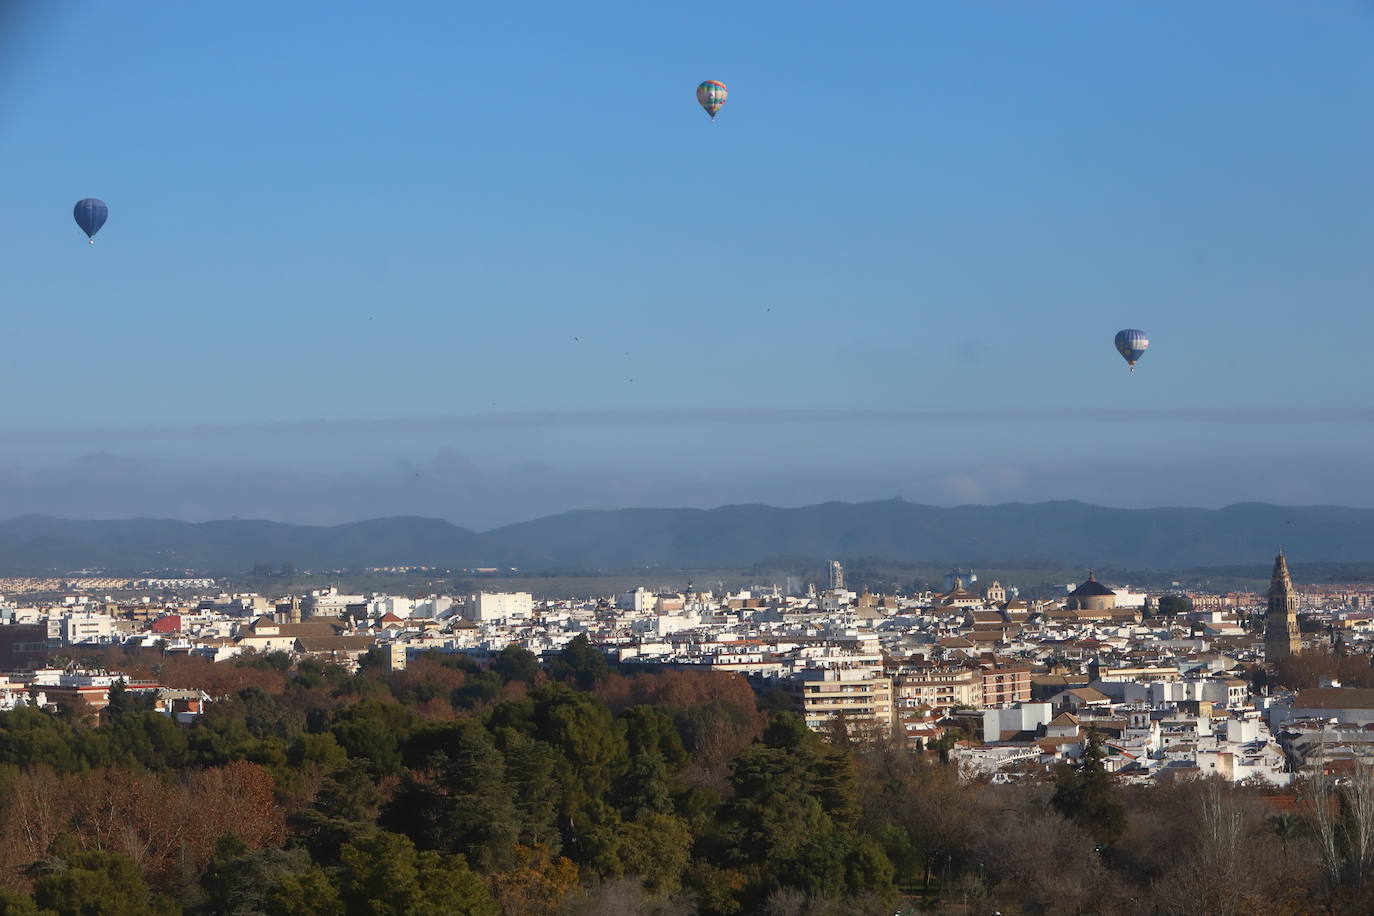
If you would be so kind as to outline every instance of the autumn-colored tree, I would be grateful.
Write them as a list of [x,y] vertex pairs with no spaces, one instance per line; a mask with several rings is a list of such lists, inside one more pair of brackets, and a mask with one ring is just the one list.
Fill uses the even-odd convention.
[[240,760],[227,766],[189,774],[184,780],[171,781],[145,770],[107,768],[61,777],[42,769],[23,774],[14,784],[4,824],[3,848],[17,865],[47,859],[57,837],[65,835],[78,851],[121,854],[157,883],[182,866],[199,870],[211,858],[217,839],[232,833],[250,849],[279,844],[285,840],[284,818],[274,799],[271,777],[260,766]]
[[578,867],[567,858],[552,856],[547,846],[540,844],[533,847],[516,846],[513,866],[507,870],[493,874],[488,879],[497,902],[504,916],[541,916],[560,912],[565,897],[578,885],[579,877]]
[[274,799],[272,778],[264,768],[246,761],[237,761],[224,767],[206,770],[192,776],[188,781],[185,803],[188,807],[188,835],[195,843],[188,842],[185,852],[199,867],[206,861],[219,837],[232,834],[251,849],[280,844],[285,840],[285,821],[283,812]]
[[595,686],[595,692],[598,699],[614,712],[618,714],[635,703],[635,682],[640,678],[636,677],[628,677],[615,672],[611,672]]
[[64,789],[64,780],[49,767],[40,766],[19,773],[10,785],[3,810],[3,831],[0,835],[0,879],[7,888],[28,890],[29,882],[24,872],[28,865],[45,858],[53,842],[66,827],[70,817],[71,799]]
[[1318,686],[1322,679],[1336,680],[1346,687],[1374,687],[1374,657],[1368,654],[1337,653],[1321,649],[1311,649],[1298,654],[1275,660],[1272,681],[1276,684],[1296,689]]
[[634,680],[634,692],[637,702],[661,705],[675,709],[679,730],[697,768],[707,773],[722,772],[732,758],[760,736],[765,723],[752,688],[744,678],[735,674],[682,671],[666,671],[659,674],[638,675]]
[[468,674],[462,669],[442,664],[441,660],[432,653],[425,653],[416,656],[404,669],[387,674],[385,680],[395,698],[404,704],[417,706],[434,699],[441,699],[447,704],[452,694],[467,682]]
[[173,654],[159,660],[158,681],[166,686],[202,690],[213,698],[229,697],[249,688],[257,688],[270,695],[279,695],[285,691],[286,675],[281,671],[269,666],[255,666],[213,662],[207,659],[185,655]]
[[413,707],[422,718],[432,721],[450,721],[456,718],[456,713],[451,703],[445,697],[432,697],[422,702],[414,704]]

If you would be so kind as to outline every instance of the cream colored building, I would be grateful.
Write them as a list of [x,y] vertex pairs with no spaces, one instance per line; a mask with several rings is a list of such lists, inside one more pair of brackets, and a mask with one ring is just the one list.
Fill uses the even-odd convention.
[[895,679],[896,705],[901,708],[910,708],[919,706],[936,707],[969,706],[974,707],[981,705],[982,693],[982,676],[980,672],[967,668],[932,668],[900,671]]
[[789,683],[790,691],[799,704],[807,726],[813,729],[821,728],[838,714],[842,714],[850,726],[885,731],[892,729],[894,718],[893,689],[892,680],[874,669],[854,668],[806,668],[795,673]]

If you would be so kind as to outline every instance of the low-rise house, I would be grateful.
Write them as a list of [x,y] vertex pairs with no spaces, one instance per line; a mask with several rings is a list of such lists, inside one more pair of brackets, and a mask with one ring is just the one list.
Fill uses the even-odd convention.
[[1270,726],[1282,725],[1287,719],[1322,719],[1333,720],[1338,723],[1362,726],[1374,725],[1374,689],[1335,687],[1301,689],[1292,699],[1287,708],[1277,705],[1270,707]]
[[1065,709],[1076,712],[1088,709],[1109,710],[1112,702],[1109,696],[1093,687],[1078,687],[1063,691],[1051,698],[1050,702],[1056,709]]
[[262,653],[277,651],[292,652],[297,651],[297,641],[302,638],[332,637],[346,632],[347,626],[338,620],[320,619],[297,623],[279,623],[267,617],[260,617],[241,630],[235,638],[236,645],[242,650],[250,650]]
[[293,651],[298,654],[336,663],[350,668],[356,666],[358,660],[370,650],[376,642],[375,637],[368,635],[331,635],[329,636],[301,636],[296,639]]

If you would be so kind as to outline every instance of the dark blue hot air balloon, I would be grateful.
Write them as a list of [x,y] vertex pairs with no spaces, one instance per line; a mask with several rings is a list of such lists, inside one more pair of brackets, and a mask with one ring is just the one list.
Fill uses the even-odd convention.
[[107,205],[101,200],[93,198],[80,200],[74,207],[74,217],[79,227],[87,234],[89,243],[93,244],[94,236],[106,222],[109,213]]
[[1118,351],[1127,361],[1133,372],[1137,361],[1149,346],[1149,340],[1145,331],[1137,329],[1125,329],[1118,332],[1115,337],[1115,346]]

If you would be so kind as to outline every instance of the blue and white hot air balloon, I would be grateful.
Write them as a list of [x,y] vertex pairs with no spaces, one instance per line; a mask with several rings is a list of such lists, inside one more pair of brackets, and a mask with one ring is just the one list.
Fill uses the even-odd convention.
[[89,243],[93,244],[94,236],[106,222],[109,213],[107,205],[100,199],[89,198],[78,201],[74,208],[74,217],[78,225],[87,236]]
[[1134,329],[1125,329],[1118,332],[1115,337],[1115,347],[1127,362],[1133,373],[1136,363],[1149,346],[1149,338],[1144,330]]

